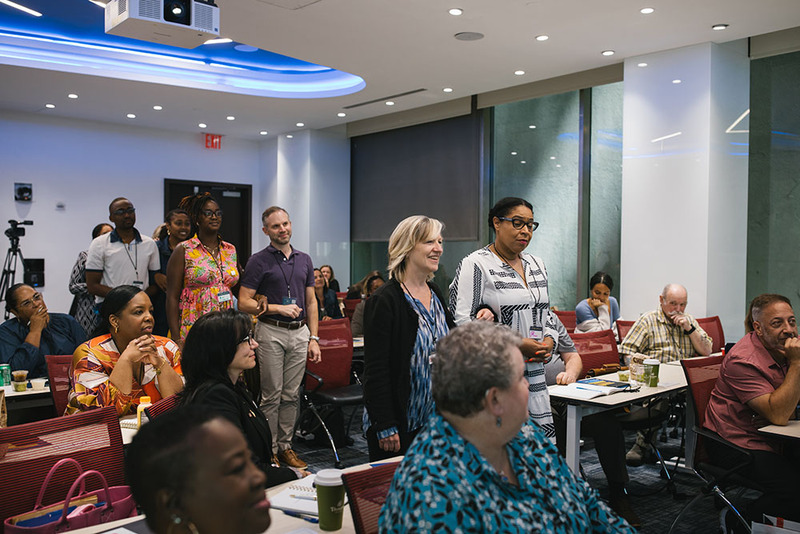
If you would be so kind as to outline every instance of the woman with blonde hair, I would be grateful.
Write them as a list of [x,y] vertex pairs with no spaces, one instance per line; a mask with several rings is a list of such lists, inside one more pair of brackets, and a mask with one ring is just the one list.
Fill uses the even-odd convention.
[[437,341],[446,335],[455,324],[451,315],[445,306],[441,291],[431,280],[438,269],[442,250],[442,222],[425,216],[418,215],[406,218],[397,225],[389,240],[389,281],[378,289],[365,303],[364,322],[365,357],[364,392],[365,403],[364,426],[367,436],[370,462],[404,453],[435,409],[431,389],[430,360],[434,353]]

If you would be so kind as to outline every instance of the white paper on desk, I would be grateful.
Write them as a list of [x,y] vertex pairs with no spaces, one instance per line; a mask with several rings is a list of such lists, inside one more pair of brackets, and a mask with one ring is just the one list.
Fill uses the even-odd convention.
[[603,386],[597,386],[589,384],[581,384],[576,382],[563,386],[559,393],[563,394],[571,398],[582,399],[590,399],[623,391],[619,388]]
[[764,524],[755,522],[752,525],[752,532],[756,534],[768,534],[794,532],[800,532],[800,523],[787,520],[778,520],[778,518],[764,514],[763,517]]
[[285,489],[273,497],[269,499],[271,508],[296,512],[316,516],[318,516],[318,508],[316,500],[299,499],[291,496],[294,495],[304,495],[312,497],[316,497],[316,491],[313,484],[316,475],[310,475],[292,483]]

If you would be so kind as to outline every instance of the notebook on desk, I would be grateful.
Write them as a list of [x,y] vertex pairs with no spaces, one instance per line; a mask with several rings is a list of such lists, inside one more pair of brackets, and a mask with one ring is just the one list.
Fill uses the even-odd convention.
[[564,386],[568,391],[568,396],[583,399],[590,399],[619,392],[629,389],[629,383],[616,381],[600,378],[585,378]]
[[318,516],[318,509],[316,500],[316,490],[313,484],[316,475],[310,475],[292,483],[285,489],[273,497],[269,498],[271,508]]

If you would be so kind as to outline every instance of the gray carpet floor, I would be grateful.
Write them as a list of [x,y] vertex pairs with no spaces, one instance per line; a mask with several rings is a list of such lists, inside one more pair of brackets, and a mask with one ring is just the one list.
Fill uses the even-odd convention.
[[[693,473],[680,469],[673,474],[679,499],[674,498],[667,489],[666,481],[661,475],[661,470],[658,464],[648,462],[639,467],[629,467],[630,484],[629,489],[632,506],[644,523],[638,531],[644,534],[667,534],[673,521],[694,496],[699,493],[702,483]],[[719,512],[712,497],[706,496],[693,504],[683,516],[673,532],[685,534],[690,533],[713,534],[719,532]],[[349,434],[354,444],[337,449],[344,468],[368,462],[367,444],[361,432],[360,423],[361,409],[359,406]],[[299,456],[308,463],[312,472],[335,466],[331,447],[295,437],[295,449]],[[581,462],[587,482],[605,499],[608,495],[607,483],[590,440],[586,440],[581,452]],[[657,443],[664,457],[669,458],[676,456],[680,450],[680,436]],[[632,445],[636,436],[630,434],[628,446]],[[669,462],[668,466],[671,473],[675,462]],[[349,412],[343,417],[346,425]]]

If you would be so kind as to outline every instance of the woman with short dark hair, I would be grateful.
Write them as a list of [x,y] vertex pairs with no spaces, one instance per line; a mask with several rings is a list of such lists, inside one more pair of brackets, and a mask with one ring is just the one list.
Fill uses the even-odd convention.
[[599,270],[591,278],[589,283],[590,291],[590,297],[579,302],[575,309],[577,325],[575,331],[580,333],[612,329],[616,329],[616,321],[620,317],[618,301],[610,294],[614,287],[614,282],[610,275]]
[[200,405],[211,412],[221,415],[239,428],[244,434],[253,455],[253,460],[267,475],[267,483],[270,487],[303,476],[299,471],[289,467],[278,467],[272,455],[272,435],[267,421],[258,406],[253,400],[241,377],[243,371],[254,368],[256,364],[255,350],[258,346],[252,331],[252,321],[249,315],[235,310],[213,311],[200,318],[189,332],[184,345],[182,366],[187,385],[181,395],[183,404]]
[[198,407],[193,406],[178,408],[157,418],[141,428],[126,449],[125,462],[125,476],[135,500],[144,513],[149,528],[156,534],[260,534],[270,526],[270,507],[265,491],[265,474],[252,463],[246,441],[236,427],[223,417]]

